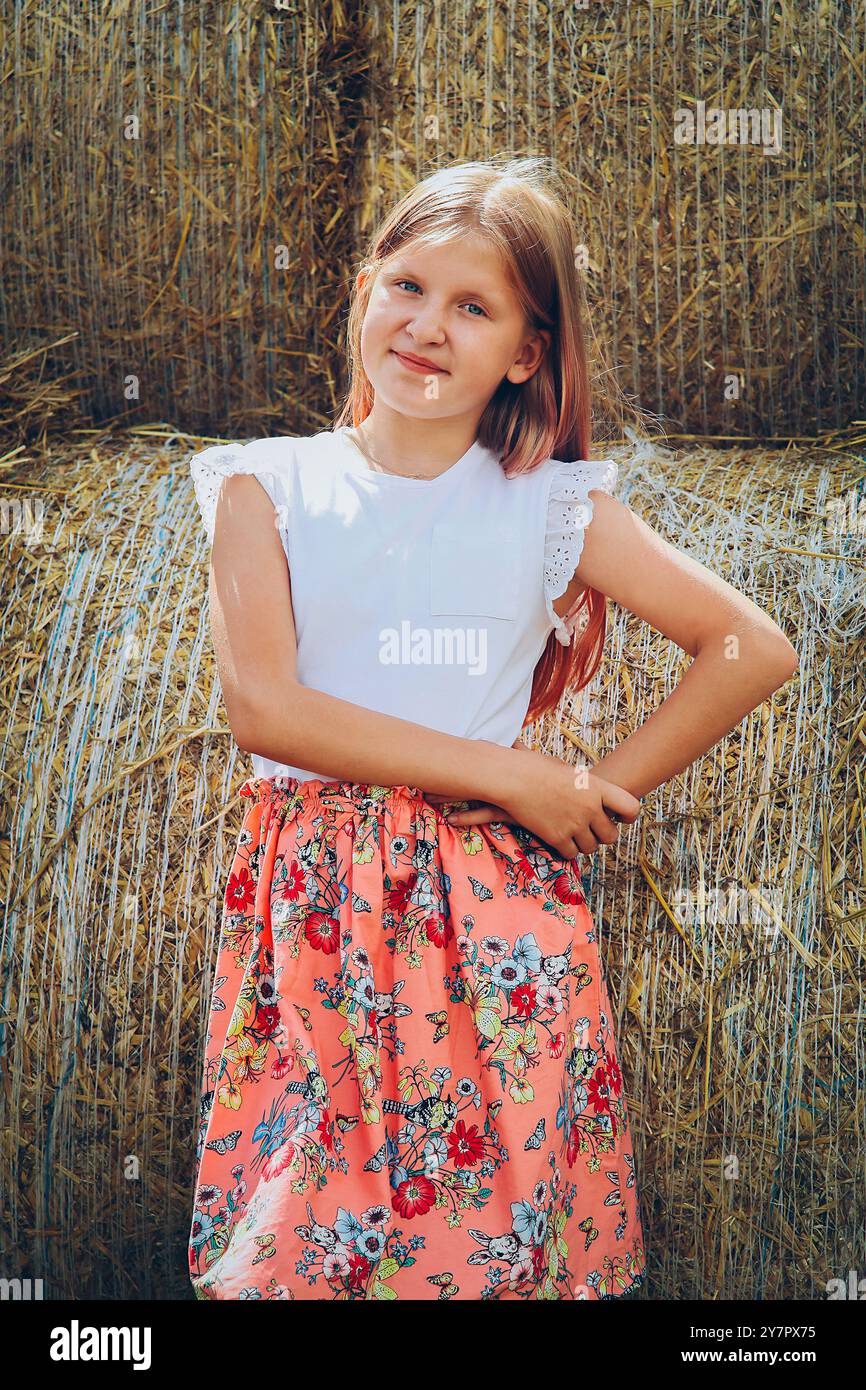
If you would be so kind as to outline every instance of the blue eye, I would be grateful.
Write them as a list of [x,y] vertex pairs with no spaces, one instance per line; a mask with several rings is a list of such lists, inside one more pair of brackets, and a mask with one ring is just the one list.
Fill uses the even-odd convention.
[[[402,279],[395,282],[398,288],[404,285],[413,285],[416,289],[420,288],[416,282],[406,279]],[[467,301],[467,303],[473,307],[480,309],[482,315],[486,317],[488,316],[482,306],[479,305],[473,301]],[[475,317],[478,315],[470,315]]]

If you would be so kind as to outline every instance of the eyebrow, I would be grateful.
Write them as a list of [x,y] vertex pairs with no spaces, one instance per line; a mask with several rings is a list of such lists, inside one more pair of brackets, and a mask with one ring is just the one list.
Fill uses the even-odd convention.
[[[504,298],[500,291],[475,288],[456,289],[455,294],[457,298],[474,297],[483,298],[498,303],[503,302]],[[401,266],[393,267],[388,273],[400,279],[411,279],[422,283],[422,277],[405,263]]]

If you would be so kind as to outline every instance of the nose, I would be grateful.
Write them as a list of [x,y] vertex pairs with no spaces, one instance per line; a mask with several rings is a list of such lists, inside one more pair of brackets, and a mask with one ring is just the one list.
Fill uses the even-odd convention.
[[418,343],[441,343],[443,339],[443,329],[438,315],[434,309],[426,309],[422,312],[417,313],[407,326],[407,330],[412,339]]

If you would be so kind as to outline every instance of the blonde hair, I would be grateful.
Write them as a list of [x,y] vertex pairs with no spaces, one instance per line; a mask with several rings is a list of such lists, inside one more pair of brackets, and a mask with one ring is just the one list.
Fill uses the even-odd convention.
[[[548,329],[552,343],[532,377],[517,385],[503,378],[480,418],[477,440],[500,456],[508,477],[531,470],[550,457],[566,461],[588,459],[591,434],[591,394],[582,324],[582,293],[575,261],[574,233],[570,214],[543,160],[534,158],[464,162],[437,170],[405,195],[374,231],[360,269],[370,272],[352,291],[347,328],[351,386],[335,425],[359,425],[371,411],[375,394],[361,362],[361,331],[375,276],[386,259],[410,243],[436,244],[467,234],[481,235],[497,250],[531,329]],[[535,669],[525,726],[557,706],[566,688],[581,689],[594,676],[602,656],[606,630],[606,598],[601,592],[587,587],[578,603],[578,614],[587,611],[583,628],[575,631],[570,647],[562,646],[553,630]]]

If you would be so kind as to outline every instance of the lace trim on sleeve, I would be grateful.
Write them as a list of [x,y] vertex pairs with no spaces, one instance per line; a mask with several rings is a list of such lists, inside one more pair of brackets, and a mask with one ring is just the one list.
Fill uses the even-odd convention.
[[196,498],[209,542],[213,543],[216,511],[222,479],[235,474],[254,474],[267,493],[275,509],[282,542],[288,554],[288,524],[287,509],[275,471],[262,467],[262,449],[255,447],[269,441],[253,441],[249,444],[214,445],[188,457],[187,461],[194,485]]
[[570,646],[577,616],[573,608],[562,620],[553,608],[553,601],[565,592],[579,563],[585,532],[593,517],[593,503],[589,494],[591,489],[600,489],[612,495],[616,485],[618,468],[613,458],[597,461],[560,462],[552,472],[548,499],[544,571],[544,589],[547,612],[558,641],[565,646]]

